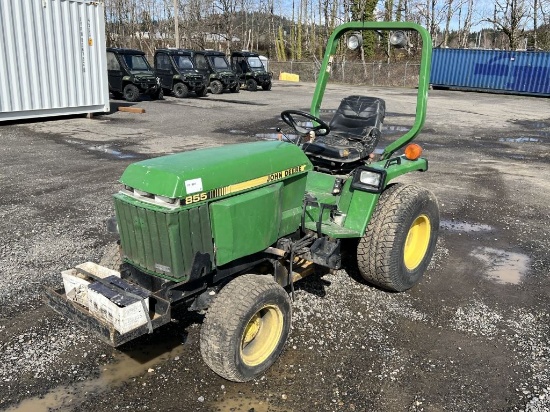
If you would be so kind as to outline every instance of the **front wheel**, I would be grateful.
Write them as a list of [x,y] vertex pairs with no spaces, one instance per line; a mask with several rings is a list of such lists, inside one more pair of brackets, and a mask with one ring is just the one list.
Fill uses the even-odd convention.
[[256,91],[258,86],[257,81],[253,79],[250,79],[246,80],[246,86],[248,91]]
[[189,93],[188,87],[183,83],[179,82],[174,85],[173,90],[174,96],[178,98],[183,98],[188,97]]
[[428,265],[434,252],[438,235],[439,223],[439,210],[435,196],[429,191],[419,186],[396,184],[387,188],[381,195],[365,234],[358,244],[357,253],[357,262],[360,273],[365,280],[387,290],[399,292],[409,289],[420,280]]
[[267,91],[271,90],[272,86],[272,82],[267,82],[269,83],[265,83],[262,85],[262,89],[265,91]]
[[220,94],[222,93],[224,88],[222,83],[218,80],[213,80],[210,84],[210,89],[213,94]]
[[125,86],[123,90],[123,94],[126,101],[131,102],[136,102],[139,98],[140,93],[138,87],[133,84],[130,83]]
[[240,275],[226,285],[219,293],[207,313],[200,333],[200,347],[202,356],[206,364],[216,373],[226,379],[238,382],[248,381],[258,376],[273,364],[281,353],[290,331],[291,319],[291,305],[288,293],[269,276],[255,275]]

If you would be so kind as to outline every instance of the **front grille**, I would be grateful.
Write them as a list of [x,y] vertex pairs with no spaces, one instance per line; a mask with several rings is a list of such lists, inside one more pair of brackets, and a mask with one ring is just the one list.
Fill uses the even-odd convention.
[[165,210],[130,200],[126,202],[123,194],[117,194],[115,198],[115,208],[120,235],[121,245],[126,259],[131,263],[146,272],[150,272],[182,282],[189,279],[194,260],[197,253],[204,254],[209,253],[211,262],[213,257],[213,243],[208,209],[207,205],[179,211]]

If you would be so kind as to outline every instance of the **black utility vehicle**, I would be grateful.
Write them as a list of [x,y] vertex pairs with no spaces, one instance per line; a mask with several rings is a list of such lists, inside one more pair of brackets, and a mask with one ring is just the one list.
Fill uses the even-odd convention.
[[157,49],[155,53],[154,60],[155,74],[160,80],[161,85],[164,90],[169,90],[173,93],[175,97],[181,98],[188,97],[191,92],[195,92],[197,96],[201,97],[207,95],[207,80],[203,74],[199,73],[194,64],[193,57],[193,51],[185,49]]
[[195,66],[197,70],[208,78],[208,87],[213,94],[220,94],[225,90],[229,90],[232,92],[238,92],[240,88],[240,83],[236,74],[232,69],[224,53],[222,52],[210,50],[206,50],[202,51],[195,51],[194,56]]
[[256,91],[259,85],[264,90],[270,90],[272,86],[272,73],[267,71],[266,70],[258,54],[253,52],[242,51],[240,52],[232,52],[231,57],[231,64],[233,69],[239,77],[240,83],[246,85],[247,90]]
[[153,99],[161,99],[163,96],[163,92],[159,82],[152,69],[145,57],[145,53],[141,50],[117,48],[107,48],[107,61],[109,90],[113,95],[117,99],[123,98],[128,101],[133,102],[138,100],[141,93],[149,95]]

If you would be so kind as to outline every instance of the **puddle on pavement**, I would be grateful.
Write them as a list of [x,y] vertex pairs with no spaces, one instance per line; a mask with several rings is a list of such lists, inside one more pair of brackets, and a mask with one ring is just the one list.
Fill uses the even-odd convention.
[[293,134],[285,134],[284,136],[280,133],[261,133],[255,135],[256,138],[264,140],[283,140],[295,142],[298,138],[300,136]]
[[114,149],[113,149],[106,145],[101,145],[97,146],[93,146],[87,147],[88,149],[93,151],[97,151],[109,154],[116,157],[120,159],[129,159],[136,158],[136,155],[128,153],[124,153],[118,150]]
[[212,405],[213,406],[212,410],[218,412],[234,412],[241,411],[246,412],[250,411],[259,412],[266,412],[274,410],[268,406],[270,405],[266,402],[258,401],[246,399],[224,399]]
[[186,346],[184,340],[181,335],[164,341],[163,344],[154,343],[145,345],[135,350],[123,352],[116,352],[114,362],[102,366],[99,378],[78,382],[72,385],[56,387],[43,396],[26,399],[16,406],[5,410],[4,412],[47,412],[53,410],[70,410],[84,400],[86,393],[100,393],[104,390],[109,390],[135,377],[148,373],[148,370],[164,362],[179,362],[174,359],[183,356]]
[[440,227],[443,229],[452,231],[469,233],[478,232],[483,232],[490,231],[494,230],[492,226],[484,224],[474,223],[470,223],[465,221],[445,220],[440,221]]
[[108,145],[95,145],[87,146],[82,142],[70,139],[66,139],[65,141],[70,144],[74,145],[85,146],[87,150],[95,151],[105,153],[113,156],[119,159],[130,159],[138,157],[134,154],[130,153],[125,153],[119,150],[115,149]]
[[395,125],[384,125],[382,129],[383,133],[386,134],[393,134],[397,133],[408,132],[411,128],[411,127]]
[[488,278],[500,284],[511,284],[516,285],[520,283],[529,270],[530,258],[525,254],[513,252],[509,252],[504,250],[486,247],[478,247],[469,254],[476,258],[486,265],[485,273]]
[[499,142],[518,143],[535,143],[543,141],[541,140],[543,139],[532,137],[518,137],[514,138],[499,138],[498,140]]
[[525,128],[533,130],[550,129],[550,122],[546,121],[541,121],[537,120],[533,121],[527,120],[522,120],[513,122],[524,127]]
[[263,400],[255,399],[244,393],[238,397],[231,397],[227,396],[211,404],[210,410],[217,412],[251,412],[249,411],[258,412],[279,412],[288,411],[288,408],[283,408],[272,405],[268,399]]

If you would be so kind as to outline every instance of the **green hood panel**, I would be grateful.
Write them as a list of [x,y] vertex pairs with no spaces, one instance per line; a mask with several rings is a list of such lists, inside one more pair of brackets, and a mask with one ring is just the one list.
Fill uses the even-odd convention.
[[180,153],[146,160],[129,165],[122,175],[120,182],[135,189],[156,195],[172,198],[183,198],[192,194],[200,198],[200,194],[215,191],[216,197],[223,196],[257,187],[312,170],[312,164],[300,148],[293,144],[277,141],[258,142],[230,145]]

